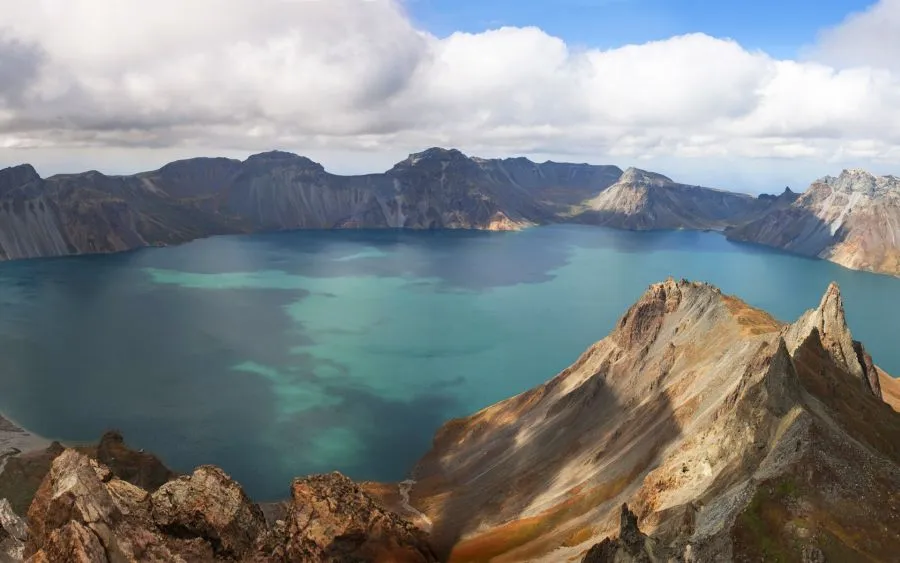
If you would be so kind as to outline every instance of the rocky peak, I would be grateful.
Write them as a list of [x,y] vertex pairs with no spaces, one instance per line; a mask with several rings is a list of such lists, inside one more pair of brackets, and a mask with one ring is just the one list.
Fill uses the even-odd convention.
[[402,561],[410,563],[429,563],[438,561],[423,533],[395,514],[387,511],[347,477],[337,472],[295,480],[290,488],[292,497],[286,524],[285,557],[291,561],[319,561],[323,563],[341,563],[347,561]]
[[447,149],[438,147],[434,147],[418,153],[412,153],[404,160],[397,163],[391,170],[394,172],[422,167],[429,169],[437,167],[447,167],[457,165],[470,165],[474,167],[480,167],[477,162],[456,149]]
[[623,504],[620,513],[620,523],[619,536],[615,539],[608,537],[591,548],[582,560],[582,563],[649,563],[656,560],[653,556],[654,552],[651,540],[641,532],[638,526],[637,516],[629,508],[627,504]]
[[660,174],[639,169],[632,167],[628,167],[622,174],[617,183],[622,184],[632,184],[644,186],[661,186],[675,183],[669,178]]
[[122,435],[116,431],[108,431],[102,437],[97,448],[97,460],[108,467],[116,477],[149,491],[154,491],[177,475],[170,470],[153,454],[133,450],[127,446]]
[[33,181],[37,181],[41,179],[35,169],[29,163],[1,169],[0,170],[0,194]]
[[846,193],[857,193],[870,196],[874,196],[891,192],[900,192],[900,178],[891,175],[883,176],[875,176],[862,168],[844,169],[838,177],[827,176],[818,182],[828,185],[834,190]]
[[274,150],[252,155],[245,160],[243,164],[254,166],[259,165],[274,166],[278,165],[289,166],[304,168],[319,172],[325,172],[324,167],[320,164],[306,157],[284,151]]
[[851,332],[847,324],[841,292],[837,283],[831,282],[825,292],[817,309],[808,310],[794,323],[784,329],[784,338],[791,355],[808,338],[812,336],[820,339],[822,346],[836,363],[862,382],[879,399],[881,395],[877,372],[861,343],[853,340]]

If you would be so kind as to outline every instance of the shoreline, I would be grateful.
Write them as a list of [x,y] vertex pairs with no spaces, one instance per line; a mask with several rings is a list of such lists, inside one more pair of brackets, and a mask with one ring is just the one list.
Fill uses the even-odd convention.
[[54,441],[29,431],[0,411],[0,476],[4,472],[7,460],[26,453],[45,449]]

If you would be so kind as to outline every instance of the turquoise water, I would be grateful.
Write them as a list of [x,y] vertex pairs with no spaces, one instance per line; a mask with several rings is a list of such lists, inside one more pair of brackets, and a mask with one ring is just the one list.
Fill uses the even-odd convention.
[[66,440],[96,440],[106,428],[120,428],[132,445],[156,452],[178,471],[204,463],[220,464],[260,501],[286,496],[291,477],[338,469],[357,479],[398,480],[427,449],[434,431],[448,418],[464,415],[541,383],[575,360],[589,344],[602,338],[649,284],[671,276],[710,281],[787,321],[816,305],[830,280],[841,283],[851,327],[884,369],[900,375],[900,279],[849,271],[828,263],[731,242],[714,233],[680,232],[635,233],[580,226],[552,226],[511,233],[360,231],[307,232],[212,238],[173,248],[151,249],[116,255],[17,262],[0,264],[0,410],[37,433]]

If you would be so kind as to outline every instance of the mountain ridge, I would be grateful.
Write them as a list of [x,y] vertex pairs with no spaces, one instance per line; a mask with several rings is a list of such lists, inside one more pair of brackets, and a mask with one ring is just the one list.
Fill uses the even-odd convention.
[[[94,171],[41,178],[29,164],[0,171],[0,258],[7,259],[118,251],[147,246],[176,244],[208,235],[311,228],[377,228],[517,230],[533,225],[578,220],[573,217],[581,205],[616,183],[627,172],[615,166],[532,161],[524,157],[501,159],[470,158],[458,150],[435,147],[411,154],[383,173],[348,176],[333,174],[311,159],[280,150],[253,154],[243,161],[216,157],[201,157],[170,162],[157,170],[128,175],[107,175]],[[702,208],[696,208],[690,223],[677,227],[707,227],[719,219],[704,217]],[[694,186],[691,197],[696,200],[708,195],[723,197],[727,193]],[[640,227],[670,228],[650,217]],[[738,197],[748,206],[760,205],[749,196]]]
[[729,239],[757,243],[800,254],[829,260],[849,268],[900,276],[900,179],[893,176],[876,176],[860,169],[846,169],[839,176],[823,176],[800,195],[787,188],[780,194],[756,196],[676,182],[667,176],[633,167],[533,161],[525,157],[487,159],[467,156],[457,149],[434,147],[409,155],[384,172],[359,175],[335,175],[310,158],[277,150],[254,154],[243,160],[218,157],[200,157],[173,161],[156,170],[127,175],[106,175],[96,171],[40,177],[31,165],[24,164],[0,170],[0,260],[122,251],[143,247],[178,244],[205,236],[300,229],[374,228],[512,230],[553,223],[577,223],[632,230],[686,229],[724,232]]

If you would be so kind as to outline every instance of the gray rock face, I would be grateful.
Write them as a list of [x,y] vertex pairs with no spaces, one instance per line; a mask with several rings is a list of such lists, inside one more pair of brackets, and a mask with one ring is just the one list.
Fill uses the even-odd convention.
[[461,228],[507,230],[553,219],[555,212],[605,188],[622,172],[618,168],[550,163],[536,164],[521,158],[511,161],[472,159],[458,151],[433,148],[410,156],[384,174],[341,176],[330,174],[319,164],[298,155],[277,151],[253,155],[243,162],[222,158],[198,158],[173,162],[156,171],[127,176],[107,176],[96,171],[41,179],[30,165],[0,170],[0,260],[126,250],[142,246],[174,244],[213,234],[305,228],[407,228],[428,229]]
[[862,170],[845,170],[837,177],[827,176],[813,183],[805,193],[789,206],[776,207],[754,220],[728,231],[729,238],[758,243],[783,249],[800,254],[823,258],[851,268],[895,275],[900,275],[900,178],[892,176],[877,177]]
[[680,229],[722,229],[730,225],[742,223],[755,214],[772,206],[771,201],[750,196],[702,187],[679,184],[663,175],[629,167],[622,175],[617,182],[592,199],[586,201],[572,219],[581,222],[635,230]]
[[222,158],[197,158],[173,162],[155,171],[128,176],[107,176],[95,171],[42,178],[28,164],[0,171],[0,259],[120,251],[145,246],[174,244],[214,234],[294,229],[377,228],[514,230],[535,224],[565,221],[595,223],[631,229],[722,228],[773,204],[769,200],[693,186],[680,185],[661,175],[635,169],[554,162],[535,163],[525,158],[495,159],[471,158],[454,149],[432,148],[405,158],[385,173],[356,176],[331,175],[318,163],[291,153],[274,151],[253,155],[244,161]]

